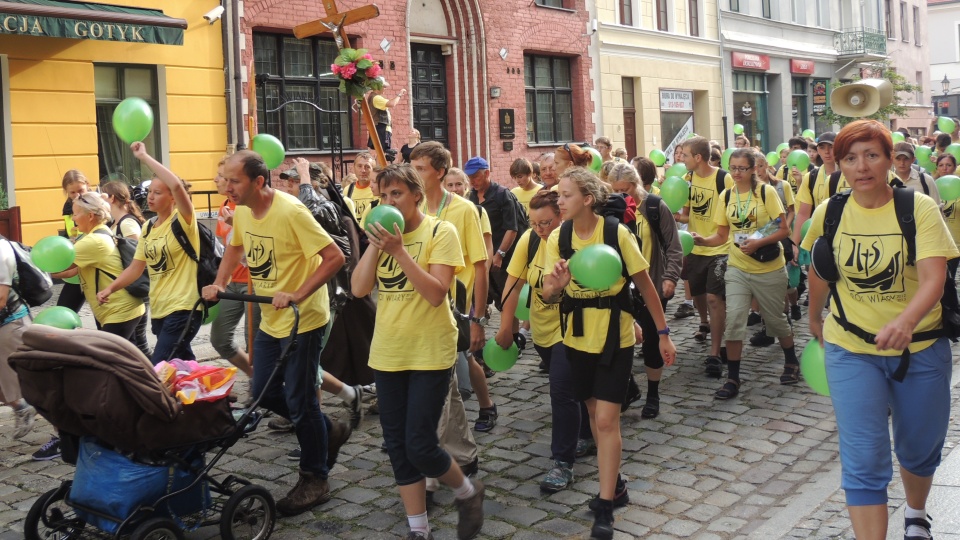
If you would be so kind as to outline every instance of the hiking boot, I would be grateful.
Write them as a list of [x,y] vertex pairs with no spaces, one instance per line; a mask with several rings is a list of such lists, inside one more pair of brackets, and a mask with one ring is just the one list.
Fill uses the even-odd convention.
[[692,304],[682,303],[675,312],[674,319],[681,319],[693,316],[697,313],[695,308]]
[[273,419],[268,422],[267,427],[271,430],[281,432],[292,432],[295,428],[295,424],[289,420],[281,417],[278,417]]
[[352,427],[346,423],[332,420],[330,429],[328,431],[327,465],[329,469],[335,465],[341,448],[349,438],[352,433]]
[[598,508],[595,514],[595,520],[591,529],[590,540],[613,540],[614,528],[613,503],[610,501],[599,501]]
[[460,500],[455,500],[458,512],[457,536],[459,540],[469,540],[475,538],[479,533],[482,527],[484,520],[483,503],[485,491],[484,484],[479,480],[472,480],[475,490],[474,495],[466,499]]
[[483,408],[479,409],[478,417],[474,429],[479,432],[489,432],[495,427],[498,416],[496,405],[490,408]]
[[592,439],[578,439],[575,456],[578,458],[584,457],[588,455],[595,455],[597,452],[596,442]]
[[574,477],[572,469],[572,464],[561,461],[556,461],[554,467],[549,471],[540,484],[541,491],[551,493],[555,493],[567,488],[572,484]]
[[[621,475],[618,475],[613,502],[613,507],[618,508],[624,506],[629,503],[629,495],[626,482]],[[601,508],[602,502],[598,494],[595,498],[590,501],[589,508],[591,511],[596,512]]]
[[723,365],[720,357],[716,356],[707,356],[704,362],[705,366],[705,375],[715,378],[721,378],[723,371]]
[[276,503],[276,509],[282,516],[292,516],[300,514],[314,507],[328,502],[331,498],[329,485],[327,479],[323,479],[314,474],[301,471],[296,485],[287,495]]
[[349,410],[350,424],[351,428],[355,429],[359,426],[363,419],[363,413],[362,402],[364,391],[361,385],[355,385],[353,388],[355,392],[355,398],[352,403],[344,402],[344,404]]
[[750,344],[754,346],[761,347],[766,347],[774,344],[776,340],[774,337],[770,336],[766,333],[766,329],[764,324],[750,339]]
[[25,406],[15,411],[15,424],[16,430],[13,435],[13,439],[20,439],[29,433],[33,428],[35,421],[36,411],[34,407],[30,405],[25,405]]
[[747,326],[753,326],[760,323],[762,319],[759,313],[754,311],[750,311],[747,321]]
[[41,446],[42,447],[32,454],[32,459],[36,461],[46,461],[55,459],[61,456],[61,445],[59,437],[52,437],[48,442]]

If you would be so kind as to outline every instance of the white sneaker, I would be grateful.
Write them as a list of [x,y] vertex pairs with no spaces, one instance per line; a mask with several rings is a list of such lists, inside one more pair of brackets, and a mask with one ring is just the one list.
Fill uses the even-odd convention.
[[34,407],[30,405],[27,405],[19,410],[15,410],[16,430],[13,436],[14,439],[20,439],[29,433],[34,427],[36,411]]

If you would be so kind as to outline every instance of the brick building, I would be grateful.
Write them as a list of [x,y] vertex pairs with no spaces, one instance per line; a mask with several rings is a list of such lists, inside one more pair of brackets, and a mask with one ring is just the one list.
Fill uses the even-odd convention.
[[[403,87],[408,93],[392,110],[393,148],[398,149],[405,143],[412,125],[420,131],[424,140],[440,140],[452,151],[456,165],[462,165],[471,155],[487,156],[498,182],[510,182],[506,170],[516,157],[532,158],[565,142],[589,140],[593,137],[593,83],[590,78],[591,60],[588,54],[590,17],[582,0],[380,0],[380,17],[347,27],[354,48],[365,48],[383,64],[383,74],[390,85],[383,93],[390,100]],[[252,126],[248,113],[254,113],[258,131],[274,134],[284,142],[288,158],[304,156],[312,160],[328,161],[339,137],[347,162],[366,145],[367,135],[361,119],[337,89],[337,81],[328,68],[338,51],[330,33],[303,40],[293,38],[292,27],[324,16],[322,4],[314,0],[248,0],[242,3],[240,25],[241,75],[246,81],[254,69],[256,85],[244,84],[243,126]],[[364,0],[338,0],[340,12],[366,5]],[[303,101],[311,101],[337,113],[323,113]],[[250,99],[251,88],[256,87],[256,112]]]

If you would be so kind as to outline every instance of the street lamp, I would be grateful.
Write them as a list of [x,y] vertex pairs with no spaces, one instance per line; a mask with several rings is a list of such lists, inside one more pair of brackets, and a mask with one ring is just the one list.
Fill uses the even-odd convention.
[[945,74],[944,78],[941,82],[943,93],[945,97],[948,93],[950,88],[950,81],[946,74]]

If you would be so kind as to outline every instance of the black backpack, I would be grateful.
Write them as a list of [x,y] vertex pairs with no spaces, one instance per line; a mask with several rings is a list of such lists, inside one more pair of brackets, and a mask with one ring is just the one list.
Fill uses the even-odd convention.
[[31,248],[25,246],[19,242],[11,241],[0,235],[0,240],[6,240],[10,244],[16,260],[16,267],[17,275],[11,287],[22,300],[32,307],[40,306],[51,298],[53,293],[53,283],[48,273],[42,271],[32,263],[30,252]]
[[[912,342],[924,341],[945,336],[955,342],[960,338],[960,307],[955,280],[950,277],[948,272],[940,302],[942,311],[942,329],[913,333]],[[914,206],[915,202],[913,190],[898,188],[893,190],[893,198],[895,210],[903,237],[907,247],[905,265],[914,266],[916,262],[916,223],[914,217]],[[850,195],[850,191],[832,196],[828,201],[823,226],[823,238],[831,250],[845,205]],[[847,320],[837,290],[836,282],[828,282],[836,307],[836,311],[833,316],[843,329],[869,343],[875,343],[876,335],[868,332]],[[909,366],[909,347],[902,352],[900,363],[892,377],[895,381],[903,381]]]
[[506,195],[512,202],[514,210],[516,214],[516,220],[518,228],[517,233],[517,238],[527,230],[529,229],[529,218],[527,212],[517,198],[510,190],[506,190]]
[[[214,284],[224,252],[224,247],[220,241],[209,228],[198,221],[197,226],[199,230],[199,255],[194,249],[178,218],[171,223],[171,230],[178,243],[188,257],[198,264],[197,277],[197,291],[202,295],[203,287]],[[146,223],[142,236],[146,238],[155,224],[156,218],[153,218]],[[216,305],[220,300],[204,301],[205,309]]]
[[[98,229],[93,232],[106,236],[109,236],[114,242],[118,250],[121,263],[123,269],[128,268],[133,260],[138,245],[137,241],[127,239],[127,238],[115,236],[105,229]],[[149,274],[144,267],[144,270],[136,280],[124,288],[129,294],[136,298],[143,299],[149,297],[150,285]],[[95,274],[95,285],[97,290],[100,291],[99,280],[99,275],[102,273],[115,280],[117,276],[97,268]]]
[[[721,168],[718,168],[715,179],[716,187],[716,191],[717,197],[721,193],[726,189],[725,180],[726,175],[728,174],[727,171]],[[686,180],[692,184],[693,178],[693,171],[688,171],[684,178]]]

